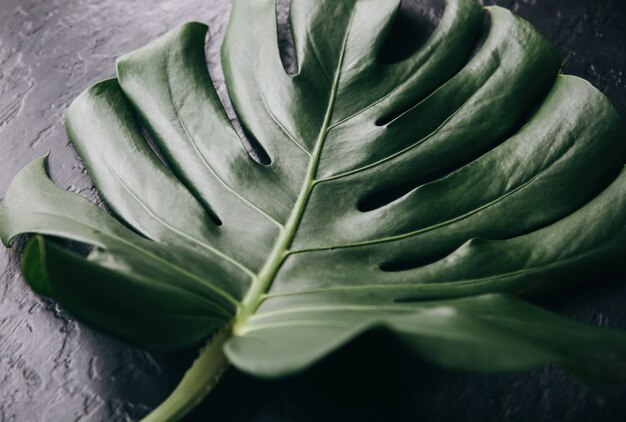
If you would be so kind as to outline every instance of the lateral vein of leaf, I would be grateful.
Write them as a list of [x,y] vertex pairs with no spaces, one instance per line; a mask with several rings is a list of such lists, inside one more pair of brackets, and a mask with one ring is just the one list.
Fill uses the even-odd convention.
[[376,310],[381,311],[395,311],[402,312],[415,311],[421,309],[415,306],[397,305],[338,305],[334,306],[307,306],[296,308],[281,309],[281,310],[257,313],[249,319],[257,321],[257,320],[277,316],[294,314],[295,313],[320,312],[337,311],[352,311],[354,312]]
[[[530,268],[506,273],[473,279],[434,283],[416,283],[410,284],[406,283],[400,284],[396,283],[384,284],[375,284],[356,286],[340,286],[324,288],[291,291],[275,293],[267,293],[264,298],[269,299],[283,297],[333,292],[350,291],[385,290],[431,290],[444,289],[448,291],[451,289],[487,284],[495,280],[503,281],[507,279],[521,275],[530,274],[562,265],[565,265],[581,257],[591,255],[595,252],[592,250],[585,252],[572,255],[565,259],[560,260]],[[610,239],[602,243],[608,243],[613,239]]]
[[136,196],[132,191],[113,170],[111,173],[138,204],[149,214],[156,220],[173,232],[193,243],[194,243],[207,250],[230,262],[248,274],[254,276],[253,272],[242,264],[222,252],[184,232],[172,226],[161,218]]
[[[232,312],[217,301],[208,298],[200,294],[182,288],[174,285],[170,285],[155,281],[148,277],[143,276],[139,274],[133,274],[137,279],[142,280],[147,284],[151,284],[158,287],[167,293],[168,290],[175,292],[181,296],[188,296],[191,298],[198,299],[217,309],[221,315],[229,318],[232,317]],[[164,315],[193,317],[194,316],[207,316],[206,312],[185,313],[185,314],[174,312],[165,312],[159,311],[157,315],[166,316]]]
[[[394,159],[421,145],[438,134],[443,129],[447,126],[449,122],[459,114],[474,97],[479,91],[490,79],[493,74],[486,78],[482,83],[471,96],[470,96],[447,118],[435,129],[431,133],[409,145],[401,150],[367,165],[362,166],[342,173],[317,180],[317,183],[322,183],[335,180],[359,173]],[[420,104],[431,96],[427,96],[424,100],[394,119],[390,124],[420,105]],[[434,91],[432,95],[438,91]]]
[[274,323],[260,324],[252,326],[247,326],[239,330],[237,334],[241,336],[254,331],[269,329],[290,327],[297,326],[313,326],[334,328],[343,329],[351,329],[355,326],[345,324],[316,320],[294,320],[290,321],[285,321]]
[[288,221],[279,238],[273,250],[261,271],[258,278],[254,280],[250,289],[243,302],[242,311],[238,319],[238,324],[234,327],[235,333],[243,330],[248,318],[252,315],[267,296],[266,294],[273,280],[284,262],[309,199],[313,188],[322,148],[328,133],[328,129],[333,112],[349,33],[354,15],[353,11],[345,33],[337,66],[329,98],[329,102],[314,150],[308,166],[307,173],[300,192]]
[[333,81],[333,80],[329,75],[326,68],[323,65],[318,52],[317,46],[314,41],[315,40],[310,37],[310,32],[307,31],[307,38],[312,48],[313,54],[318,64],[322,71],[322,72],[330,84],[332,85]]
[[[163,220],[157,215],[134,194],[133,192],[116,173],[112,171],[111,173],[141,207],[156,220],[175,233],[211,252],[231,263],[252,277],[256,276],[252,271],[240,263],[216,249],[183,232],[172,226]],[[239,304],[239,302],[231,296],[219,289],[203,281],[203,285],[211,286],[214,291],[219,291],[235,304]],[[191,274],[181,269],[179,270],[188,274]],[[132,245],[132,243],[123,242],[127,244]],[[171,266],[174,268],[180,268],[176,266]],[[159,260],[163,262],[167,261]]]
[[268,104],[264,93],[260,86],[259,87],[258,79],[255,72],[255,83],[258,90],[260,94],[264,107],[267,111],[272,119],[281,130],[288,138],[291,141],[304,152],[311,158],[311,152],[302,145],[290,132],[275,115],[271,109]]
[[180,110],[173,97],[169,73],[168,64],[166,63],[164,71],[167,79],[167,86],[170,99],[178,121],[186,136],[190,142],[195,152],[202,162],[203,164],[226,189],[245,203],[279,227],[283,227],[281,223],[276,220],[264,211],[240,194],[227,184],[217,172],[213,168],[199,149],[196,141],[187,128],[185,123],[180,114]]
[[[416,75],[412,72],[408,72],[409,76],[406,78],[390,91],[386,94],[375,101],[337,122],[329,126],[329,131],[340,125],[348,121],[372,108],[378,104],[385,100],[391,96],[410,82],[412,81],[411,76]],[[419,66],[419,63],[423,63],[430,58],[436,49],[434,46],[423,59],[419,60],[418,61],[419,57],[415,59],[415,64]]]
[[294,250],[289,251],[289,254],[305,253],[310,252],[337,249],[342,249],[384,243],[392,241],[399,240],[428,232],[454,223],[460,221],[496,204],[508,197],[523,189],[539,178],[547,172],[566,155],[574,147],[574,143],[571,143],[559,158],[554,161],[544,169],[531,178],[514,189],[485,204],[459,216],[425,228],[393,236],[365,241],[344,244]]
[[[96,226],[88,225],[90,224],[81,223],[81,224],[102,235],[110,238],[130,247],[164,265],[186,276],[199,282],[235,306],[239,306],[239,301],[223,290],[207,282],[203,279],[191,273],[186,271],[180,267],[169,262],[136,244],[116,235],[111,232],[105,232]],[[107,249],[106,243],[99,243],[89,240],[84,240],[87,242],[98,246],[105,250]],[[66,218],[64,216],[47,212],[38,211],[38,214],[47,215],[54,217]],[[59,237],[65,237],[63,233],[59,233]],[[41,233],[46,233],[42,229]]]

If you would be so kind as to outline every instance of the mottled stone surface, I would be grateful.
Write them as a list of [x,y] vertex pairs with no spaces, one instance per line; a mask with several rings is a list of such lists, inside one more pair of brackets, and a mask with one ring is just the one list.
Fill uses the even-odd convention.
[[[626,420],[626,385],[603,386],[595,396],[561,370],[548,368],[518,375],[486,376],[447,373],[421,364],[379,336],[369,336],[302,376],[279,382],[261,382],[230,370],[212,395],[193,416],[193,420],[230,421],[406,420],[557,421]],[[220,91],[224,95],[218,51],[231,3],[226,0],[137,0],[0,0],[0,196],[18,170],[36,157],[50,152],[51,175],[59,185],[93,200],[97,197],[64,132],[62,116],[70,101],[92,82],[114,75],[114,57],[140,46],[174,26],[191,19],[209,23],[212,34],[207,46],[209,67]],[[36,297],[20,279],[17,254],[0,247],[0,421],[62,421],[137,420],[165,397],[195,354],[191,351],[172,356],[156,356],[126,346],[80,325],[52,302]],[[564,71],[587,78],[611,98],[622,115],[626,117],[626,0],[504,0],[496,3],[510,8],[531,21],[559,47],[565,59]],[[548,302],[548,306],[582,321],[626,329],[626,284],[623,276],[610,280],[591,280],[587,286]]]

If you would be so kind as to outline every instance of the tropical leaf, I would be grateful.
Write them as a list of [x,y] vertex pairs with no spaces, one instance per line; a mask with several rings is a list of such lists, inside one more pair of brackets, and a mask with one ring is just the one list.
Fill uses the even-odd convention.
[[[67,112],[67,132],[113,217],[101,208],[54,185],[46,176],[44,157],[20,171],[7,192],[0,214],[0,234],[5,244],[19,234],[35,233],[23,253],[23,273],[35,292],[54,298],[83,322],[134,344],[153,349],[173,350],[210,340],[175,392],[148,420],[179,419],[204,397],[228,362],[254,375],[273,377],[301,371],[368,329],[387,329],[421,358],[453,369],[493,371],[522,369],[555,362],[590,381],[626,375],[626,335],[574,322],[540,309],[512,296],[535,291],[554,291],[619,268],[626,251],[626,187],[624,131],[619,117],[604,95],[579,78],[560,75],[558,53],[526,22],[499,7],[483,9],[470,0],[449,0],[434,30],[418,49],[395,61],[383,55],[391,46],[400,0],[292,0],[289,22],[298,63],[296,75],[288,74],[280,61],[274,1],[235,1],[222,53],[228,93],[247,136],[243,143],[219,100],[206,67],[204,54],[205,24],[187,23],[117,61],[117,78],[98,83],[78,97]],[[87,256],[79,254],[58,243],[60,237],[93,246]],[[154,143],[145,138],[141,125],[146,127]]]

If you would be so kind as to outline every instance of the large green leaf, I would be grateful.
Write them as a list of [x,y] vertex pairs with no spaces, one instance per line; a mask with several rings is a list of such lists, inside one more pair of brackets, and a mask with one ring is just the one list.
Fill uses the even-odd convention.
[[[616,270],[626,254],[626,206],[625,137],[620,118],[604,96],[582,79],[558,74],[560,62],[554,49],[527,23],[499,7],[483,9],[470,0],[448,0],[438,25],[418,49],[400,60],[382,60],[382,51],[389,49],[400,0],[292,0],[289,20],[298,64],[297,75],[287,74],[280,60],[274,1],[235,1],[222,53],[228,93],[247,136],[244,147],[214,89],[204,60],[205,25],[190,22],[118,60],[117,78],[95,84],[74,101],[67,114],[68,134],[114,218],[95,205],[54,185],[45,174],[43,158],[23,169],[11,184],[0,212],[0,234],[5,244],[19,234],[35,233],[23,255],[23,274],[36,292],[55,298],[80,319],[108,333],[147,348],[173,350],[211,339],[174,394],[148,418],[168,421],[182,416],[206,394],[227,362],[252,374],[271,377],[299,372],[368,329],[388,329],[421,358],[450,368],[489,371],[514,370],[557,362],[590,381],[626,375],[626,335],[570,321],[514,298],[511,294],[554,290]],[[69,239],[94,246],[86,257],[65,248],[55,238]],[[140,124],[147,128],[154,144],[145,139]]]

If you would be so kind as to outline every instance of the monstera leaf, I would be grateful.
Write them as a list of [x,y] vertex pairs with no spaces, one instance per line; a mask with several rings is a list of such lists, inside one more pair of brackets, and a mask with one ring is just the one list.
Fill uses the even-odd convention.
[[[23,273],[34,290],[57,300],[79,319],[109,334],[146,348],[172,350],[209,341],[175,392],[148,420],[178,419],[203,398],[228,363],[258,376],[274,377],[301,371],[368,329],[387,329],[420,358],[454,369],[495,371],[520,369],[557,362],[589,381],[626,374],[626,335],[573,322],[512,297],[534,291],[553,291],[616,269],[626,253],[626,173],[622,172],[626,144],[620,118],[604,96],[582,79],[560,75],[558,54],[528,23],[497,7],[483,9],[470,0],[448,0],[435,28],[417,50],[389,59],[400,0],[292,0],[289,19],[298,69],[293,75],[285,71],[278,46],[275,4],[270,0],[236,0],[222,51],[227,90],[246,135],[245,146],[219,100],[206,67],[204,53],[205,25],[190,22],[118,60],[116,78],[97,83],[76,99],[66,115],[69,136],[113,216],[87,200],[56,187],[46,176],[42,158],[20,172],[7,192],[0,216],[0,233],[5,244],[18,234],[35,233],[23,252]],[[67,248],[58,237],[91,245],[87,256]]]

